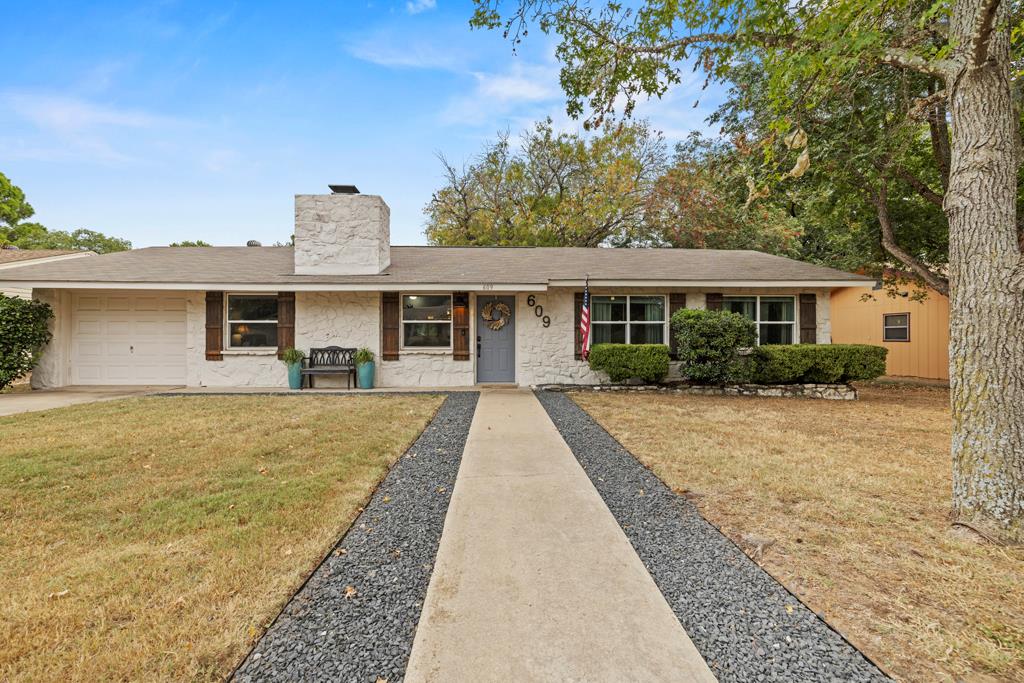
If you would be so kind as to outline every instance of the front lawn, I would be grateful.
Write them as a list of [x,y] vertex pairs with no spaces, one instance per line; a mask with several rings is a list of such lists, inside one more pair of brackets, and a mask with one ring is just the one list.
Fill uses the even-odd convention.
[[694,500],[705,517],[748,551],[761,565],[894,676],[907,681],[1024,679],[1024,551],[978,543],[969,533],[949,528],[951,478],[948,391],[937,388],[867,385],[856,402],[683,396],[670,394],[574,393],[573,398],[670,487]]
[[336,396],[130,398],[0,419],[0,680],[170,680],[223,678],[348,526],[395,459],[412,443],[442,402],[441,396]]

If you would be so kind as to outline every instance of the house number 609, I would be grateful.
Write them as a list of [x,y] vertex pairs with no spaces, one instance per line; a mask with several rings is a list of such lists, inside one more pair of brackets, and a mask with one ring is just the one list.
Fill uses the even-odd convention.
[[550,327],[551,321],[550,316],[544,314],[544,310],[542,305],[537,304],[535,296],[531,294],[528,296],[527,301],[528,306],[533,307],[535,316],[541,318],[543,327],[546,328]]

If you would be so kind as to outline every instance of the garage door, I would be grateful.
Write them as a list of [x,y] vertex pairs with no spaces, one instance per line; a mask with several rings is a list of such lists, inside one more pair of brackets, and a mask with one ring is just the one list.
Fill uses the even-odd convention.
[[186,301],[184,296],[163,293],[115,294],[75,293],[72,309],[71,376],[73,384],[96,385],[154,385],[185,384],[186,370]]

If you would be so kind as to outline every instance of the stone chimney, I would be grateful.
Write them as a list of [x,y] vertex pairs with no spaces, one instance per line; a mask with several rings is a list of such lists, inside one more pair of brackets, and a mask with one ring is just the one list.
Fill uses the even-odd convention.
[[380,196],[359,194],[354,186],[331,186],[333,193],[322,195],[295,195],[294,265],[296,274],[319,275],[355,275],[378,274],[390,265],[390,209]]

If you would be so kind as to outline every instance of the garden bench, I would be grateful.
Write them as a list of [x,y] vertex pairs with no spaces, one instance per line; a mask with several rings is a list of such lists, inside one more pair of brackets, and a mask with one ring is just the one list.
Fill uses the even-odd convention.
[[344,348],[336,346],[330,346],[321,348],[311,348],[309,355],[301,372],[303,380],[308,377],[309,388],[314,388],[314,375],[346,375],[346,387],[350,389],[355,382],[356,367],[354,357],[356,348]]

